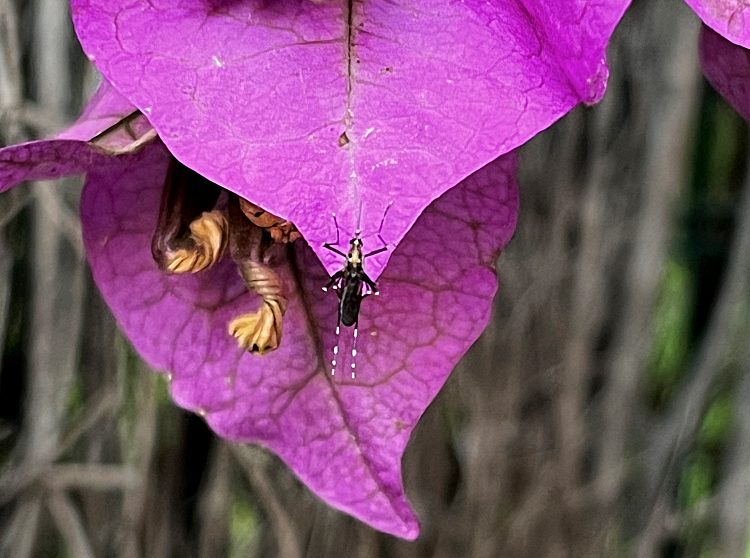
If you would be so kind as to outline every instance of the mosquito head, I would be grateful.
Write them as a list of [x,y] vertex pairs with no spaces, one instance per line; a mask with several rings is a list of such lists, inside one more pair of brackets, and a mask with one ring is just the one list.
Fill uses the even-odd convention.
[[363,243],[361,239],[358,235],[350,240],[350,247],[347,256],[347,262],[352,265],[356,266],[360,266],[362,264],[363,256],[362,247],[363,249]]

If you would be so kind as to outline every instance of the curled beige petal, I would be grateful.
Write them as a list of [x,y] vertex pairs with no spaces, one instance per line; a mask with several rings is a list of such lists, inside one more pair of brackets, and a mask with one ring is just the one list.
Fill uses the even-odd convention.
[[208,268],[215,264],[221,257],[226,247],[228,239],[228,222],[222,210],[214,210],[209,212],[205,212],[190,224],[190,237],[195,245],[185,248],[181,248],[166,254],[166,269],[172,273],[194,273]]
[[279,345],[281,332],[281,317],[276,303],[268,303],[264,302],[258,311],[241,315],[232,320],[229,325],[229,334],[236,338],[240,347],[247,351],[262,354],[277,349]]
[[229,325],[229,334],[236,338],[240,347],[248,351],[262,354],[276,349],[281,341],[283,318],[288,303],[283,291],[283,284],[280,278],[272,268],[265,263],[249,260],[245,260],[241,266],[241,272],[247,286],[261,297],[263,301],[260,308],[255,312],[241,315],[232,320]]

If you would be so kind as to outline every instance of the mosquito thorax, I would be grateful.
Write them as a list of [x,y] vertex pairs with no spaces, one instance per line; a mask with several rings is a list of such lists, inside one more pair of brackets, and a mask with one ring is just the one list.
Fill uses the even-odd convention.
[[361,239],[355,236],[350,242],[350,248],[348,253],[347,258],[348,263],[352,265],[357,266],[361,265],[363,260],[362,253],[363,244]]

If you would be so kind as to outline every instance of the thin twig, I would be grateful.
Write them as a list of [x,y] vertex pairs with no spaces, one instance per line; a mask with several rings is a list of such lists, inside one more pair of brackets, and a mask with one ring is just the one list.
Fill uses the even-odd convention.
[[95,556],[92,547],[85,530],[82,519],[76,508],[64,492],[54,491],[49,496],[47,500],[47,506],[56,525],[65,542],[69,555],[78,558],[94,558]]
[[275,495],[274,490],[265,472],[265,468],[262,462],[263,456],[260,449],[247,446],[231,445],[230,449],[258,495],[268,514],[269,521],[273,529],[278,546],[278,555],[290,558],[302,557],[302,553],[298,542],[295,536],[296,530],[291,519]]

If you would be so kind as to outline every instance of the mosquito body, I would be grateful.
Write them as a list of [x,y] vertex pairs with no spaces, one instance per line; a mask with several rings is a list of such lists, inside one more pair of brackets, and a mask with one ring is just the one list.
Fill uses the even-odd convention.
[[325,248],[339,255],[345,259],[344,267],[333,275],[328,283],[323,288],[324,292],[331,289],[335,292],[339,300],[337,316],[336,335],[337,340],[333,350],[333,358],[331,362],[331,375],[335,375],[339,348],[339,337],[342,325],[346,327],[353,327],[353,334],[351,374],[355,379],[358,332],[358,325],[359,313],[362,300],[371,294],[379,295],[376,283],[368,276],[364,269],[364,263],[366,258],[389,250],[381,235],[382,228],[390,203],[384,214],[377,236],[384,246],[365,254],[360,230],[356,231],[354,236],[349,242],[349,248],[347,254],[339,249],[339,230],[335,215],[333,216],[337,231],[337,238],[335,243],[324,243]]

